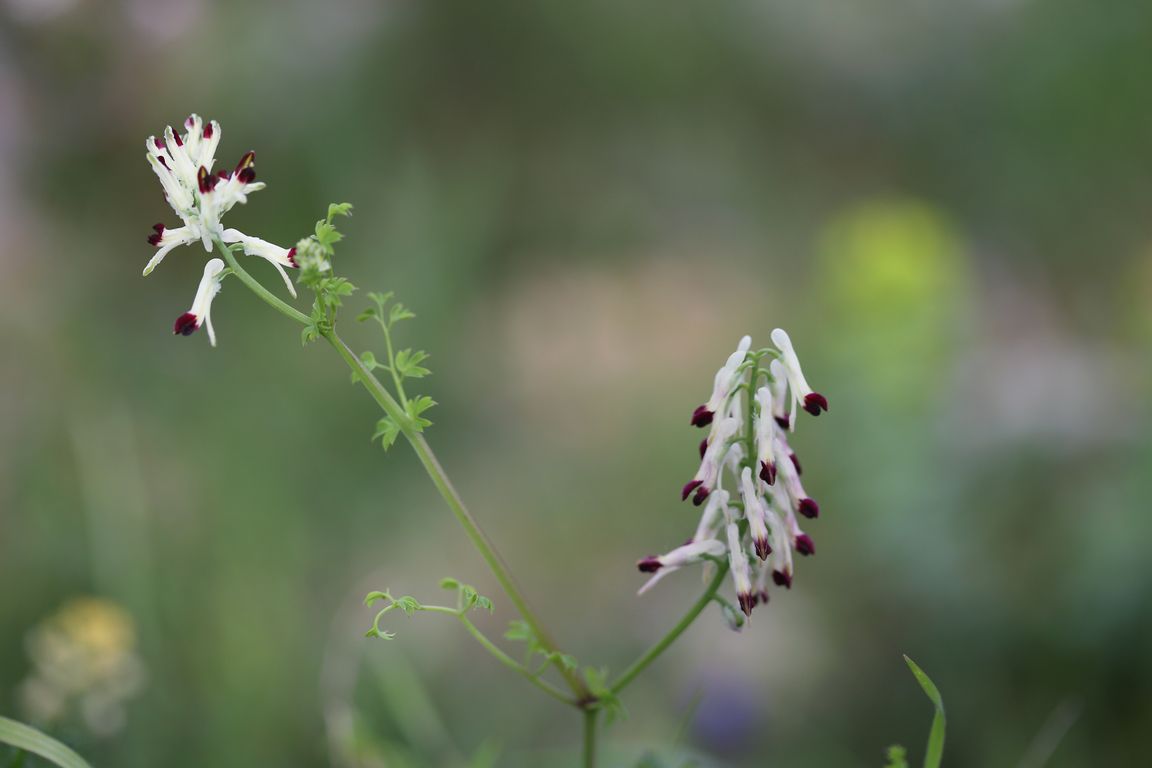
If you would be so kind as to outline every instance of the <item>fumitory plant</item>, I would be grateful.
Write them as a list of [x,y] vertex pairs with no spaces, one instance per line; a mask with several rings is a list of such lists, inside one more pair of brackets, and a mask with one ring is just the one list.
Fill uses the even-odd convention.
[[[396,345],[397,325],[415,316],[390,293],[368,293],[369,304],[354,319],[378,325],[384,342],[382,355],[353,353],[338,331],[357,288],[335,271],[336,245],[342,240],[337,218],[351,215],[351,204],[333,204],[309,235],[287,247],[223,226],[223,217],[265,185],[256,180],[255,155],[250,150],[231,168],[216,168],[216,153],[223,135],[219,123],[191,115],[180,133],[170,128],[147,140],[147,158],[180,225],[156,224],[148,242],[157,249],[143,271],[146,276],[177,246],[201,246],[209,255],[190,307],[176,318],[173,333],[188,336],[205,326],[210,344],[217,343],[211,308],[226,279],[233,277],[271,307],[299,325],[304,344],[320,340],[330,345],[383,412],[373,436],[387,449],[403,437],[518,614],[500,643],[484,634],[470,618],[475,611],[495,611],[494,601],[453,577],[440,583],[453,597],[442,606],[381,590],[367,595],[366,604],[380,606],[367,635],[386,639],[394,637],[383,625],[391,612],[443,614],[453,619],[495,659],[540,690],[574,708],[584,720],[583,765],[595,766],[599,721],[621,714],[620,695],[714,602],[732,629],[743,628],[755,608],[768,602],[770,586],[789,588],[794,580],[794,555],[813,556],[816,546],[799,525],[799,518],[816,519],[820,508],[801,485],[801,464],[788,441],[803,411],[815,416],[828,409],[828,401],[809,386],[788,333],[778,328],[771,334],[772,346],[754,349],[746,336],[716,374],[709,399],[692,413],[691,424],[708,431],[700,444],[701,465],[680,495],[703,509],[692,539],[664,554],[643,557],[638,570],[651,576],[641,593],[672,572],[699,563],[711,574],[703,593],[665,635],[620,674],[578,663],[544,626],[486,532],[465,505],[425,438],[432,399],[412,392],[413,384],[429,373],[426,353]],[[311,294],[311,307],[303,310],[276,295],[246,270],[247,257],[263,258],[279,272],[290,299],[297,299],[297,285]],[[721,593],[730,575],[736,602]],[[506,650],[508,642],[522,644],[519,651]]]

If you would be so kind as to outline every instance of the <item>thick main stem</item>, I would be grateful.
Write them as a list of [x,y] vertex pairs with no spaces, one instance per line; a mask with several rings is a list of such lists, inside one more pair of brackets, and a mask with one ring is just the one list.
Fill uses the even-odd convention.
[[596,749],[597,733],[597,723],[599,710],[594,708],[584,710],[583,768],[595,768],[597,761]]

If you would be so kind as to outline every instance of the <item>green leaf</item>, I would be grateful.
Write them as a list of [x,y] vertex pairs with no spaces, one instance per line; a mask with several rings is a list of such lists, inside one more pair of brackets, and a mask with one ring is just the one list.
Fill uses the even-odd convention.
[[924,763],[924,768],[939,768],[942,758],[945,736],[946,718],[942,698],[936,686],[926,673],[905,654],[904,659],[923,690],[935,707],[935,713],[930,732]]
[[446,577],[441,580],[440,585],[441,588],[449,590],[457,590],[460,586],[460,581],[450,577]]
[[389,312],[389,325],[393,324],[402,320],[411,319],[417,316],[400,303],[396,303],[391,308]]
[[92,768],[87,762],[71,749],[32,727],[0,716],[0,742],[44,758],[61,768]]
[[347,217],[352,216],[351,212],[353,207],[351,203],[344,202],[344,203],[331,203],[328,208],[327,220],[330,224],[335,215],[339,215]]
[[906,758],[906,751],[901,745],[893,745],[888,748],[886,755],[887,762],[884,768],[909,768]]
[[401,431],[399,426],[390,416],[386,416],[377,421],[376,431],[372,437],[372,441],[381,440],[383,448],[387,450],[395,443]]
[[375,602],[379,600],[386,599],[390,600],[391,598],[387,592],[377,591],[372,591],[365,597],[364,602],[365,606],[370,606]]
[[414,598],[410,596],[402,596],[394,601],[396,606],[397,606],[406,613],[410,618],[416,611],[420,610],[424,607]]
[[408,401],[406,410],[414,425],[418,431],[422,431],[424,428],[432,425],[431,421],[420,415],[437,404],[429,396],[417,396]]
[[376,303],[380,311],[382,311],[384,306],[390,301],[394,294],[394,293],[390,291],[385,293],[373,292],[369,292],[367,295],[369,299]]
[[523,641],[527,642],[534,639],[535,635],[530,626],[526,621],[520,620],[511,620],[504,635],[505,639],[516,641]]
[[490,599],[479,594],[475,608],[486,610],[490,613],[494,613],[494,605]]
[[618,718],[626,717],[627,713],[619,699],[611,690],[608,680],[608,672],[607,668],[586,667],[583,672],[584,678],[590,692],[597,698],[600,708],[604,711],[607,724],[611,723]]
[[405,378],[423,378],[431,373],[428,369],[420,365],[424,360],[428,359],[429,355],[423,351],[408,349],[404,349],[397,353],[395,357],[395,366],[398,373]]
[[314,341],[320,337],[320,331],[318,325],[314,323],[311,323],[304,327],[301,333],[301,342],[303,346],[310,342]]
[[358,314],[356,318],[359,323],[373,318],[378,317],[378,310],[373,307],[369,307]]

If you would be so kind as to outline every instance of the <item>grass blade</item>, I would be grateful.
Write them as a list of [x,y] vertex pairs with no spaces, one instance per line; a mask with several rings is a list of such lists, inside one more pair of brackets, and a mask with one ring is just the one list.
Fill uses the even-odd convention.
[[0,742],[45,758],[61,768],[92,768],[89,764],[70,748],[31,727],[0,716]]
[[926,673],[905,654],[905,661],[925,693],[932,702],[935,708],[935,713],[930,732],[924,763],[924,768],[939,768],[942,758],[945,736],[946,717],[942,698],[936,686]]

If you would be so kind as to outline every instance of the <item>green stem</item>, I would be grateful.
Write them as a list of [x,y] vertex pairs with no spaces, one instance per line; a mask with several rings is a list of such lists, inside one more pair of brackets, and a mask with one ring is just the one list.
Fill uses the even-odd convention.
[[708,605],[723,582],[729,568],[728,563],[717,566],[717,571],[709,585],[701,596],[670,631],[622,673],[610,689],[613,694],[618,694],[625,688],[683,634]]
[[407,404],[407,400],[403,385],[403,378],[396,369],[394,350],[389,327],[384,318],[381,316],[377,318],[382,329],[386,344],[386,349],[389,362],[389,368],[401,403],[406,409]]
[[493,656],[504,665],[521,675],[549,695],[567,704],[577,706],[576,700],[539,677],[530,670],[509,656],[497,646],[472,623],[465,615],[457,613],[457,615],[468,632]]
[[302,324],[307,325],[311,323],[311,318],[292,307],[277,297],[268,290],[240,266],[233,253],[220,239],[215,239],[215,244],[234,274],[249,288],[263,300],[275,309],[290,318]]
[[584,710],[584,729],[583,764],[584,768],[595,768],[597,762],[596,757],[597,722],[599,713],[599,709],[595,708],[589,708]]
[[559,689],[539,677],[529,669],[512,658],[487,637],[467,616],[465,612],[467,609],[433,605],[421,605],[417,610],[424,612],[444,614],[452,616],[458,619],[468,632],[479,644],[501,663],[528,679],[532,683],[551,696],[567,704],[577,706],[577,701]]
[[[326,340],[334,347],[383,411],[396,422],[416,453],[428,475],[462,527],[473,545],[481,555],[520,614],[535,634],[540,644],[546,652],[558,651],[558,647],[533,610],[494,545],[468,510],[423,435],[413,427],[411,420],[392,396],[334,330],[323,333]],[[582,679],[558,660],[553,663],[578,700],[585,698],[588,692]]]
[[[325,338],[341,356],[379,406],[397,424],[413,448],[433,483],[517,610],[532,630],[542,648],[549,653],[560,650],[533,610],[494,545],[468,510],[421,433],[416,430],[406,412],[333,329],[322,331]],[[236,276],[259,297],[279,312],[304,325],[311,324],[311,318],[295,309],[272,294],[242,268],[231,251],[220,239],[214,242]],[[588,698],[588,691],[581,677],[557,660],[553,663],[575,695],[574,705]]]

